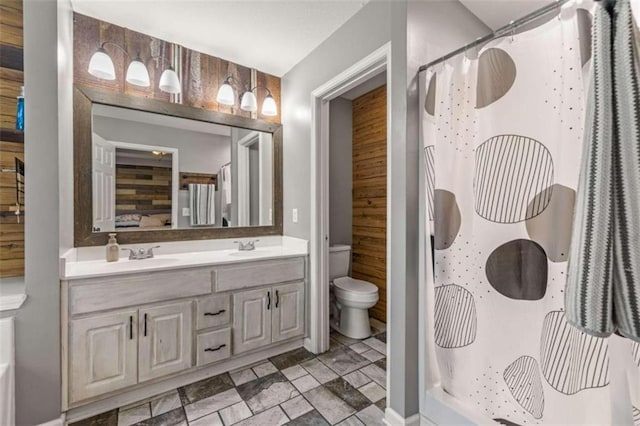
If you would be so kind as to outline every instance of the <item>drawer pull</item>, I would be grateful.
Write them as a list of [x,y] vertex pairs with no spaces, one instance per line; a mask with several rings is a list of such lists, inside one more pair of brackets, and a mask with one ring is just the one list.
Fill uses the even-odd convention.
[[216,316],[226,312],[226,309],[222,309],[218,311],[213,313],[207,312],[204,313],[204,316]]
[[130,316],[129,319],[129,336],[130,340],[133,340],[133,316]]
[[204,351],[207,352],[214,352],[219,350],[227,346],[225,345],[227,344],[222,344],[215,348],[205,348]]
[[271,294],[269,290],[267,293],[267,310],[270,310],[271,306]]
[[277,289],[275,293],[276,294],[276,298],[275,307],[278,308],[279,302],[279,292]]

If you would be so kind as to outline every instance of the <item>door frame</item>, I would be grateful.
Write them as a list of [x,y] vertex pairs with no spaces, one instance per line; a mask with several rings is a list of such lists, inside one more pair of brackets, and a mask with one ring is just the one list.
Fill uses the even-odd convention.
[[[118,148],[149,152],[152,151],[160,151],[172,154],[172,193],[171,216],[171,229],[177,229],[178,225],[178,208],[179,180],[180,173],[179,166],[179,149],[177,148],[151,145],[146,145],[117,141],[107,141],[111,144]],[[114,157],[114,167],[116,164],[116,160]]]
[[[305,341],[305,349],[315,353],[320,353],[329,349],[329,193],[329,102],[380,73],[387,71],[387,171],[390,165],[392,112],[390,107],[391,103],[391,45],[390,41],[311,92],[311,212],[310,261],[310,292],[309,299],[316,301],[310,305],[310,316],[309,336]],[[390,282],[390,238],[387,238],[387,282]],[[387,285],[387,317],[390,318],[391,292]],[[390,235],[390,207],[387,203],[387,235]],[[387,199],[389,199],[391,173],[387,173]],[[389,353],[387,349],[387,358],[389,363]]]
[[250,147],[258,143],[261,150],[260,141],[260,133],[256,131],[252,131],[237,141],[238,186],[238,226],[250,226],[250,166],[249,153]]

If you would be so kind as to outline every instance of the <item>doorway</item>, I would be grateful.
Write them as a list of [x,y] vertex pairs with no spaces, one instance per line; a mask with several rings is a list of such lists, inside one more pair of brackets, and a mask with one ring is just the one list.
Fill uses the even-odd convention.
[[[330,344],[329,310],[329,280],[330,212],[330,174],[329,163],[330,102],[378,75],[386,72],[386,85],[390,86],[391,76],[388,68],[391,52],[390,44],[386,44],[368,56],[312,92],[311,176],[311,224],[312,228],[310,246],[310,299],[315,301],[310,307],[310,318],[309,337],[305,343],[305,348],[317,354],[329,350]],[[388,265],[389,253],[389,244],[386,240],[384,250],[386,254],[386,266],[384,274],[388,283],[390,274]],[[390,298],[390,293],[388,287],[385,291],[387,318]],[[387,126],[385,141],[389,153],[390,126]],[[385,108],[387,124],[391,122],[391,108]],[[389,178],[386,177],[386,195],[388,198]],[[385,95],[386,105],[390,105],[388,91]],[[387,236],[389,233],[389,223],[384,225]],[[390,362],[386,348],[387,363]],[[389,211],[388,206],[386,206],[387,218]]]

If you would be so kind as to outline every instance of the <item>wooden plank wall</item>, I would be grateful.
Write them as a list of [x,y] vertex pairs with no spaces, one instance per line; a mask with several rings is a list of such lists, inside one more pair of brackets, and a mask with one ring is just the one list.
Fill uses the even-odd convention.
[[[24,161],[24,142],[23,133],[15,130],[16,108],[16,99],[23,84],[23,49],[22,0],[0,0],[0,169],[15,169],[15,157]],[[16,174],[11,172],[0,172],[0,278],[24,275],[24,216],[20,216],[19,221],[15,214],[16,208]]]
[[386,323],[386,220],[386,198],[387,160],[386,84],[352,101],[353,113],[352,155],[353,161],[352,177],[353,193],[352,234],[352,277],[372,282],[379,288],[379,301],[370,311],[370,316]]
[[[83,15],[74,13],[74,81],[80,84],[125,94],[181,103],[187,105],[224,113],[251,118],[251,113],[239,109],[239,98],[235,107],[220,105],[215,101],[219,87],[228,75],[232,75],[237,81],[235,85],[236,93],[249,89],[259,84],[266,87],[270,90],[280,110],[281,88],[280,78],[237,64],[118,26]],[[150,88],[142,88],[126,83],[125,77],[128,60],[123,52],[109,44],[105,46],[114,63],[116,74],[116,80],[112,81],[101,80],[89,74],[87,70],[90,59],[97,48],[105,41],[114,42],[125,48],[130,55],[135,56],[139,50],[142,59],[146,62],[152,84]],[[167,67],[167,62],[162,60],[147,60],[159,57],[164,57],[170,60],[181,78],[182,86],[182,97],[172,97],[158,89],[158,84],[161,73]],[[263,116],[259,111],[252,117],[280,123],[280,114],[273,117]],[[257,94],[259,107],[266,94],[266,90],[258,90]]]
[[116,170],[116,210],[117,214],[146,212],[157,210],[161,212],[171,211],[171,199],[172,195],[171,176],[172,172],[170,168],[162,167],[121,165],[117,165]]

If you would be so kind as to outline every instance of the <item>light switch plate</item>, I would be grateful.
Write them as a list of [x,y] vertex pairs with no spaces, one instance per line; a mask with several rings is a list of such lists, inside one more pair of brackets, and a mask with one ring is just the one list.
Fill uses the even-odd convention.
[[299,209],[295,208],[293,209],[292,210],[292,219],[293,223],[298,223],[298,210]]
[[188,216],[186,217],[190,216],[190,208],[185,208],[187,207],[183,208],[182,209],[182,216]]

